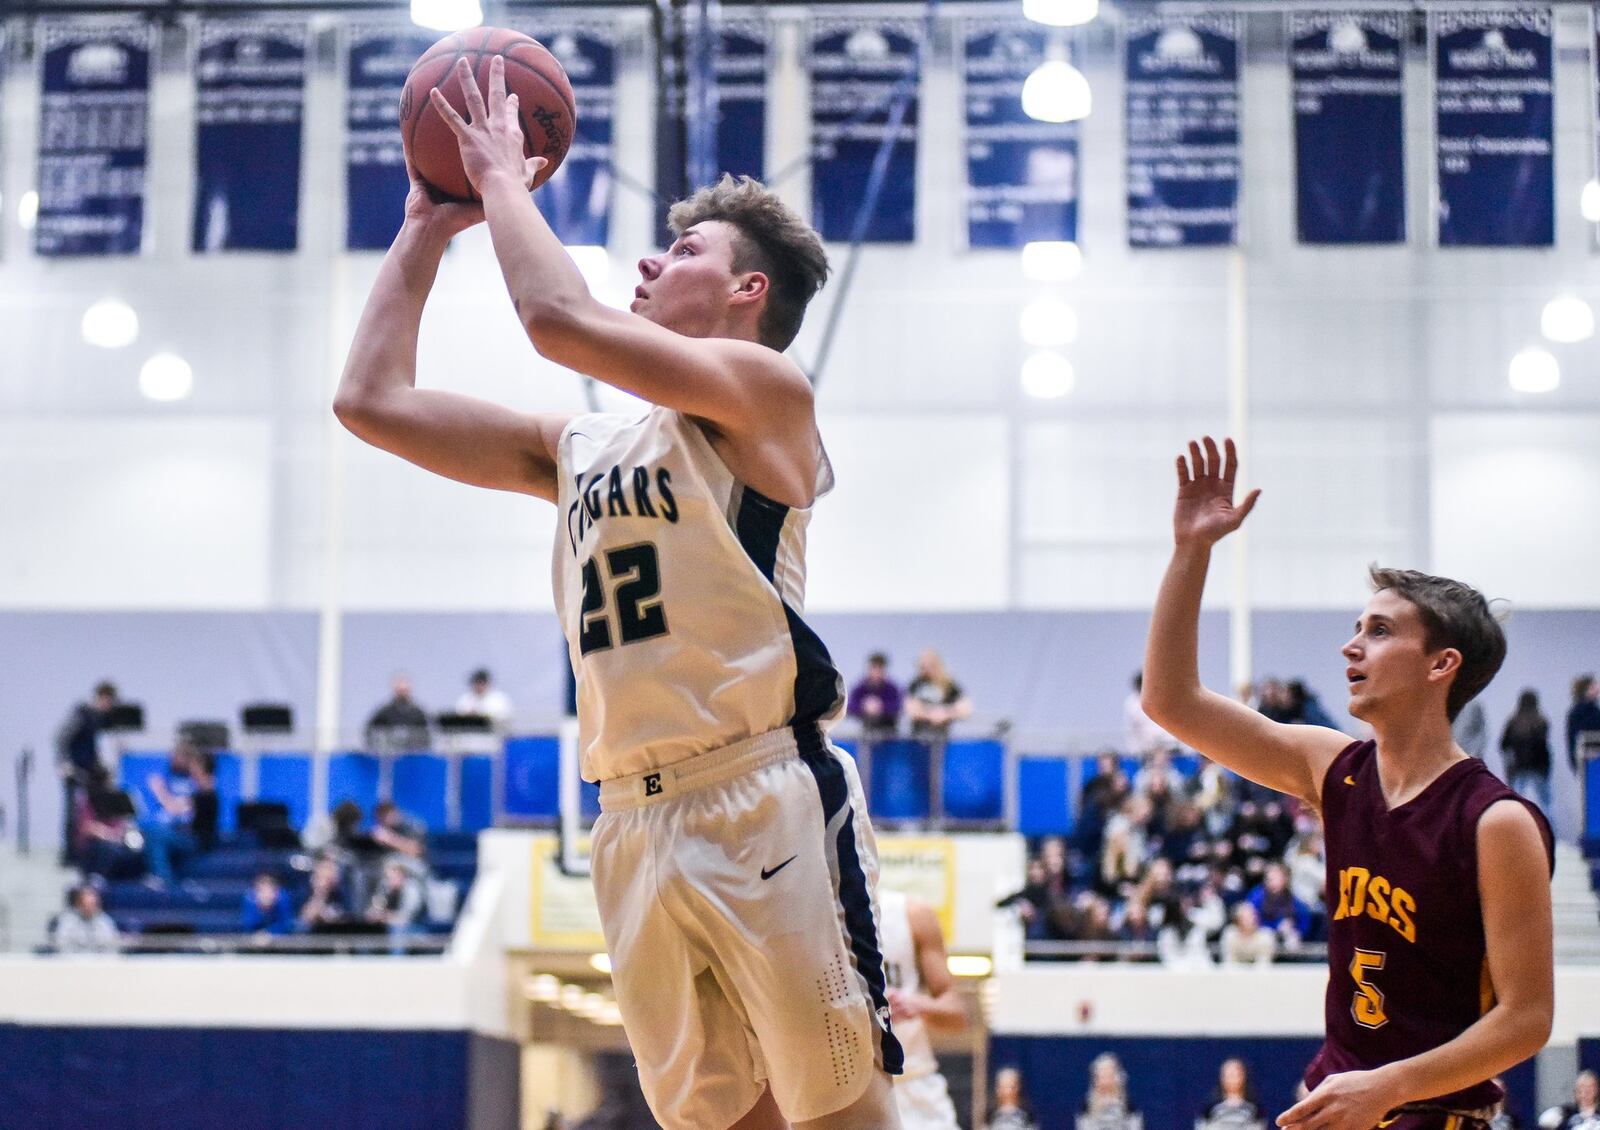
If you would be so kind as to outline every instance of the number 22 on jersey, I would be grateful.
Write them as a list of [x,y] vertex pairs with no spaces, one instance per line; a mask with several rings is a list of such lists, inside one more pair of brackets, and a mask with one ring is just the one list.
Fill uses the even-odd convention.
[[[586,655],[613,647],[618,640],[624,645],[668,634],[668,627],[661,595],[661,582],[657,549],[652,543],[640,543],[607,550],[587,559],[582,566],[583,594],[579,645],[581,654]],[[614,599],[608,602],[606,587],[602,585],[600,562],[603,558]],[[614,637],[607,603],[615,604],[617,633]]]

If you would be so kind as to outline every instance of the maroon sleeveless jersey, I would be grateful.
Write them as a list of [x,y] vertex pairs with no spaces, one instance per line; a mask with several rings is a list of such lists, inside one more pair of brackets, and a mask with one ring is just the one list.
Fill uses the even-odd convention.
[[[1373,1068],[1412,1057],[1449,1042],[1471,1026],[1493,1003],[1478,882],[1476,832],[1479,819],[1490,804],[1507,799],[1524,803],[1479,760],[1470,758],[1450,765],[1416,797],[1390,811],[1381,788],[1375,742],[1363,740],[1344,749],[1329,767],[1321,795],[1326,847],[1330,977],[1325,999],[1326,1040],[1305,1074],[1311,1089],[1332,1073]],[[1466,1111],[1488,1107],[1500,1098],[1500,1089],[1487,1080],[1464,1090],[1426,1100],[1428,1105]],[[1553,836],[1543,815],[1529,803],[1546,845],[1553,869]]]

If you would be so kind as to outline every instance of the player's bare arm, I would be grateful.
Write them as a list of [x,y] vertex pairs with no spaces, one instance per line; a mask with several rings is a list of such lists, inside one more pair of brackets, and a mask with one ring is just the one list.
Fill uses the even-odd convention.
[[1188,458],[1177,456],[1178,493],[1174,513],[1175,550],[1159,591],[1148,636],[1141,699],[1143,710],[1153,721],[1182,742],[1256,783],[1300,798],[1319,808],[1322,781],[1330,764],[1351,739],[1337,731],[1320,727],[1275,723],[1245,705],[1204,688],[1198,675],[1198,625],[1201,601],[1213,545],[1240,526],[1256,504],[1260,490],[1251,490],[1237,506],[1234,500],[1238,453],[1230,438],[1221,452],[1208,436],[1200,443],[1190,442]]
[[[497,55],[491,63],[488,98],[483,97],[464,59],[456,71],[469,110],[464,120],[436,90],[432,102],[457,135],[467,176],[481,196],[495,250],[516,311],[532,343],[542,356],[655,404],[679,410],[703,422],[738,477],[786,505],[807,506],[811,502],[820,447],[816,439],[811,386],[795,364],[780,353],[757,342],[713,336],[689,337],[632,313],[609,308],[594,298],[577,268],[523,187],[540,158],[524,159],[516,96],[506,94],[503,63]],[[757,273],[742,277],[733,303],[760,301],[767,279]],[[701,254],[706,237],[690,230],[673,245],[672,254]]]
[[1548,863],[1544,842],[1532,815],[1516,800],[1502,800],[1487,808],[1477,826],[1478,882],[1484,924],[1488,972],[1494,996],[1487,1013],[1453,1040],[1422,1054],[1372,1070],[1331,1075],[1308,1097],[1278,1118],[1278,1124],[1288,1130],[1367,1130],[1399,1105],[1461,1090],[1505,1071],[1539,1052],[1550,1036],[1554,1005],[1553,932]]
[[482,219],[482,208],[475,204],[435,202],[409,165],[411,181],[402,227],[381,266],[356,331],[334,403],[335,413],[349,430],[363,440],[435,473],[472,485],[531,494],[555,501],[555,447],[568,416],[524,414],[486,401],[446,391],[415,388],[417,345],[422,312],[449,239]]
[[905,992],[894,989],[889,990],[890,1002],[897,1015],[921,1018],[930,1029],[947,1032],[959,1032],[966,1028],[968,1021],[966,1010],[949,969],[947,949],[937,915],[930,906],[915,899],[907,899],[907,913],[923,992]]

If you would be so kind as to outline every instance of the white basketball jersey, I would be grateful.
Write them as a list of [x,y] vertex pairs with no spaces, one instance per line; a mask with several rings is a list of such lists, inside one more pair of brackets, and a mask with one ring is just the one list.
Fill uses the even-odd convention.
[[[879,886],[878,893],[880,912],[880,935],[886,981],[889,988],[910,992],[922,992],[923,988],[907,908],[907,895]],[[904,1079],[934,1073],[939,1069],[925,1022],[920,1018],[904,1019],[895,1018],[891,1027],[904,1052]]]
[[[842,681],[821,641],[801,620],[805,580],[804,541],[810,510],[787,507],[736,480],[695,421],[674,410],[656,407],[640,418],[609,414],[579,415],[564,429],[558,447],[559,530],[553,560],[554,591],[576,678],[581,775],[591,782],[656,769],[787,725],[835,720],[843,705]],[[823,455],[815,491],[819,497],[833,486],[831,471]]]

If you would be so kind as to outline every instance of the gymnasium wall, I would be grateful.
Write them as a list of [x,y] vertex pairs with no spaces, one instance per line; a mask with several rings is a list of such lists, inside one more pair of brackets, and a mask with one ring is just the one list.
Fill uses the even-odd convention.
[[[811,566],[814,607],[839,612],[1144,608],[1166,557],[1172,452],[1185,436],[1226,426],[1231,287],[1242,295],[1251,394],[1245,478],[1267,490],[1251,529],[1251,598],[1264,609],[1350,608],[1361,598],[1363,565],[1375,559],[1452,570],[1528,608],[1600,608],[1594,485],[1600,478],[1600,355],[1586,346],[1560,350],[1564,385],[1541,399],[1512,394],[1503,375],[1510,354],[1535,338],[1542,303],[1563,289],[1596,299],[1593,235],[1576,202],[1594,167],[1584,9],[1561,8],[1556,93],[1557,246],[1553,250],[1442,251],[1429,246],[1431,123],[1424,61],[1411,60],[1407,96],[1411,245],[1384,249],[1304,248],[1293,242],[1290,95],[1277,13],[1252,16],[1243,89],[1243,252],[1130,252],[1123,237],[1121,105],[1113,13],[1084,36],[1084,65],[1097,99],[1082,142],[1082,277],[1051,288],[1022,279],[1016,254],[961,249],[961,145],[954,129],[925,127],[919,151],[919,242],[865,250],[820,390],[820,418],[841,482],[816,518]],[[331,37],[322,36],[308,93],[301,250],[289,255],[188,255],[193,93],[181,27],[169,30],[153,97],[151,244],[141,259],[46,262],[33,257],[13,204],[33,180],[39,92],[32,62],[15,52],[0,98],[0,608],[305,610],[329,595],[363,610],[546,611],[552,522],[546,505],[435,480],[330,428],[330,392],[378,256],[337,254],[342,198],[340,87]],[[533,409],[579,410],[580,381],[538,359],[521,336],[483,231],[467,233],[447,258],[423,325],[422,381]],[[1024,301],[1052,289],[1079,310],[1075,392],[1056,402],[1022,396],[1017,318]],[[642,12],[620,61],[616,153],[620,173],[649,181],[653,110]],[[771,168],[804,152],[806,85],[797,59],[798,25],[785,22],[772,82]],[[626,300],[636,256],[651,250],[649,201],[618,189],[606,298]],[[81,343],[77,321],[89,300],[111,292],[136,300],[145,327],[138,346],[106,353]],[[196,369],[195,394],[178,405],[144,402],[136,388],[137,365],[155,348],[179,348]],[[949,36],[937,39],[921,95],[925,124],[960,118]],[[838,284],[824,293],[794,354],[812,362]],[[809,191],[803,174],[780,187],[803,208]],[[1223,604],[1231,562],[1223,553],[1212,595]]]
[[[145,704],[152,744],[160,744],[180,720],[210,716],[236,722],[239,705],[258,700],[289,702],[307,732],[315,710],[317,622],[310,612],[0,612],[0,806],[15,814],[15,775],[6,767],[24,746],[37,754],[31,798],[34,843],[53,844],[58,833],[60,792],[51,768],[53,734],[68,710],[101,677],[115,678],[125,696]],[[855,680],[871,650],[887,650],[895,676],[906,679],[921,648],[937,646],[972,697],[981,724],[1011,719],[1014,745],[1022,753],[1082,749],[1121,740],[1121,705],[1142,655],[1147,616],[1138,612],[818,613],[813,620],[848,680]],[[345,618],[341,729],[354,742],[368,714],[386,697],[389,676],[401,668],[413,674],[418,700],[431,711],[450,706],[472,668],[487,664],[512,699],[524,728],[552,729],[561,707],[567,661],[554,616],[536,613],[351,613]],[[1518,611],[1506,625],[1511,645],[1505,669],[1482,697],[1494,738],[1523,686],[1536,687],[1559,732],[1572,673],[1596,668],[1600,612]],[[1253,619],[1254,666],[1258,674],[1305,677],[1337,719],[1342,715],[1344,663],[1337,651],[1350,634],[1356,605],[1345,611],[1264,611]],[[1203,625],[1201,672],[1209,686],[1227,687],[1227,617],[1211,611]],[[1554,775],[1558,829],[1570,836],[1577,826],[1577,787],[1558,751]]]

